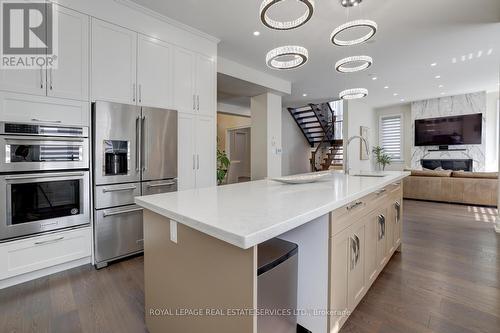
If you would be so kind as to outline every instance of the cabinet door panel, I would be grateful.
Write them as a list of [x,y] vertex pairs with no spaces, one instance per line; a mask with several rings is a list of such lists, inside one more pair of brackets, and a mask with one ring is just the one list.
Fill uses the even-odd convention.
[[196,60],[195,55],[193,52],[180,48],[176,48],[174,54],[174,100],[175,108],[180,112],[195,112],[196,108],[195,85],[195,68]]
[[136,104],[136,55],[137,33],[124,28],[101,21],[96,19],[92,19],[92,100],[98,100],[122,103]]
[[397,248],[401,243],[402,229],[402,225],[403,203],[402,198],[398,198],[398,199],[394,204],[395,213],[394,240],[394,246]]
[[138,42],[138,66],[137,75],[139,104],[146,106],[169,108],[173,107],[172,94],[172,84],[173,80],[172,69],[172,46],[166,43],[143,35],[139,35]]
[[349,244],[350,254],[348,280],[348,302],[349,310],[353,310],[357,305],[365,294],[366,289],[365,286],[365,272],[364,268],[365,252],[365,220],[360,220],[353,225],[350,229],[351,229]]
[[197,110],[200,114],[204,115],[215,116],[215,105],[216,87],[215,83],[216,79],[215,68],[215,61],[210,57],[198,55],[197,59],[196,74],[197,96]]
[[49,96],[88,101],[89,79],[89,18],[88,16],[60,6],[56,6],[56,13],[58,17],[58,60],[57,69],[48,69],[48,88],[47,92]]
[[[350,253],[350,230],[346,229],[330,239],[330,311],[344,311],[348,310],[348,293],[347,289],[348,281],[348,276]],[[330,318],[330,331],[337,331],[345,321],[347,316],[333,315]]]
[[214,186],[216,184],[215,151],[216,142],[215,137],[215,122],[213,117],[198,117],[196,124],[196,151],[197,155],[196,168],[196,187],[198,188]]
[[178,116],[178,190],[185,190],[195,188],[196,184],[195,167],[196,169],[195,144],[195,127],[196,116],[188,114],[179,113]]

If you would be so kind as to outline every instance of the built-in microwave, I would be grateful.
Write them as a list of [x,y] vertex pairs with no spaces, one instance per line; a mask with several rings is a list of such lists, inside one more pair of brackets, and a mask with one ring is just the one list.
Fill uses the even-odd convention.
[[31,174],[13,174],[0,176],[0,241],[27,236],[43,232],[51,231],[90,223],[89,180],[89,171],[73,171],[71,172],[55,172]]
[[39,124],[28,124],[10,123],[0,122],[0,172],[38,171],[53,170],[84,169],[89,169],[89,150],[88,127],[74,127]]

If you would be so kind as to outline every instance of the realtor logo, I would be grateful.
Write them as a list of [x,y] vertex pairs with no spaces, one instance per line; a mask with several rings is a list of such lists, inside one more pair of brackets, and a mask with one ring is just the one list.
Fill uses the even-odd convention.
[[54,6],[51,2],[37,1],[9,0],[11,1],[1,1],[1,16],[2,20],[1,29],[1,63],[0,68],[5,69],[27,69],[56,68],[57,63],[56,49],[57,51],[57,17],[54,13]]

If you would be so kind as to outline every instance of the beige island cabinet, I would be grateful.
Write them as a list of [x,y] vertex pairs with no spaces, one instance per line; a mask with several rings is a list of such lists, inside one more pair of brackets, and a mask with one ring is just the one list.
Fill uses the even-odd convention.
[[259,244],[276,237],[298,244],[297,309],[293,309],[299,325],[313,333],[338,332],[395,252],[400,251],[403,220],[402,179],[408,176],[408,172],[386,172],[383,177],[355,176],[333,173],[329,178],[315,183],[295,185],[282,184],[269,179],[231,185],[190,190],[135,198],[136,203],[144,208],[145,318],[150,333],[171,332],[257,333],[259,310],[257,304],[258,292],[257,263]]

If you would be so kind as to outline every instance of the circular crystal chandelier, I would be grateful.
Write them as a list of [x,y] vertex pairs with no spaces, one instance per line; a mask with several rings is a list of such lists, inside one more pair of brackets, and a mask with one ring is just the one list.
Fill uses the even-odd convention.
[[272,29],[279,30],[289,30],[300,27],[310,20],[313,14],[314,8],[314,0],[296,0],[305,4],[307,8],[303,15],[293,20],[287,21],[281,21],[275,20],[271,18],[267,15],[268,10],[274,5],[285,0],[264,0],[260,7],[260,15],[262,23],[266,26]]
[[[366,20],[357,20],[348,22],[336,28],[332,33],[330,38],[332,43],[338,46],[350,46],[362,43],[367,41],[374,36],[377,30],[377,23],[371,20]],[[345,40],[338,38],[339,34],[343,32],[358,28],[362,28],[366,27],[370,29],[368,33],[357,39]]]
[[351,89],[348,89],[340,92],[339,94],[339,98],[345,100],[349,100],[363,98],[367,96],[368,94],[368,90],[364,88],[355,88]]
[[361,71],[367,69],[373,64],[373,59],[369,56],[362,56],[353,56],[342,59],[336,62],[335,68],[338,72],[345,73],[349,73]]
[[266,63],[270,68],[283,70],[290,69],[294,69],[299,67],[303,65],[307,62],[308,58],[308,51],[306,48],[299,46],[282,46],[274,49],[268,52],[266,56]]
[[340,0],[341,5],[344,7],[351,7],[359,5],[362,1],[363,0]]

